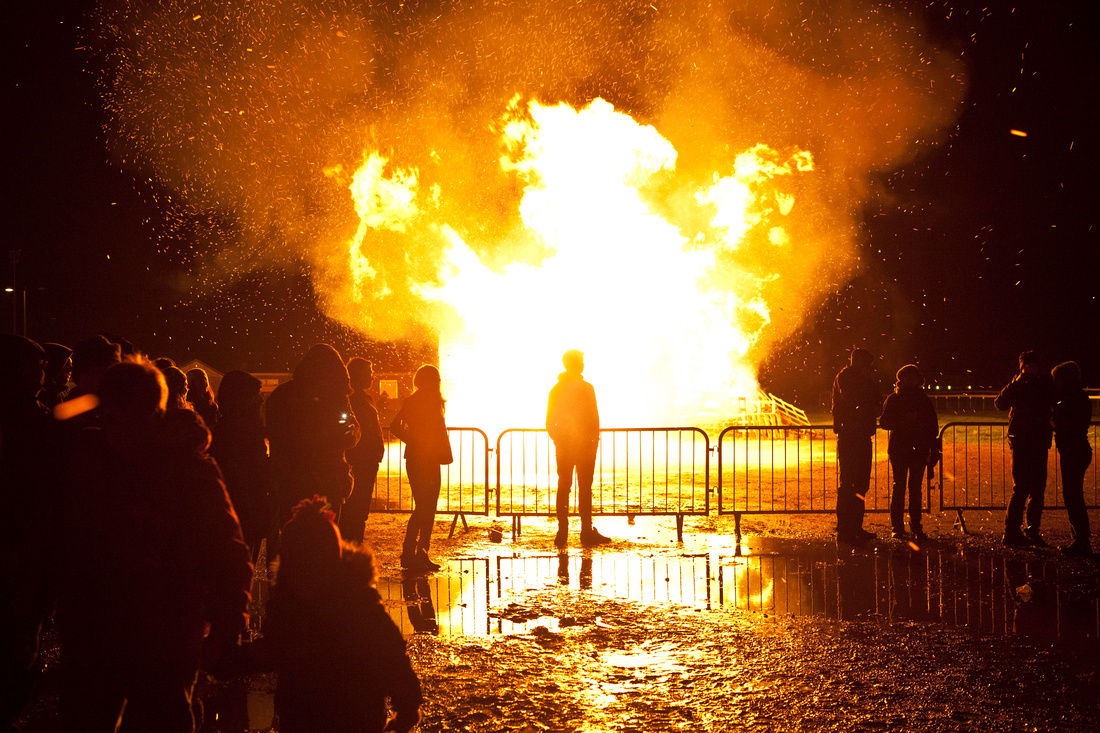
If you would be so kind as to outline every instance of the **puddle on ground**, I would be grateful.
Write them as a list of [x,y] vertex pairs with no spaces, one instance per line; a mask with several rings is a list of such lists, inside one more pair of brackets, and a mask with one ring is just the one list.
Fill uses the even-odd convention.
[[529,633],[541,626],[553,632],[574,624],[574,618],[542,615],[537,609],[516,601],[524,594],[557,589],[655,605],[669,604],[706,610],[902,623],[931,623],[966,629],[977,634],[1014,635],[1050,642],[1100,638],[1100,603],[1094,590],[1076,589],[1070,565],[1057,556],[1001,554],[967,548],[929,548],[917,553],[902,545],[886,545],[843,557],[832,544],[763,540],[743,555],[721,550],[683,555],[581,551],[540,554],[503,554],[450,559],[437,574],[397,580],[381,580],[378,587],[391,616],[405,634],[422,633],[457,636]]

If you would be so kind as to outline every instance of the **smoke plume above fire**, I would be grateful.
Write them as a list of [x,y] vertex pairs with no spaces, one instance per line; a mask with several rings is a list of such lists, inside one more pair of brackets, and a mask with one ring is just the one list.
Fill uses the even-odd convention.
[[726,415],[738,396],[754,395],[756,366],[857,269],[858,211],[870,174],[903,164],[940,139],[954,118],[965,87],[958,58],[931,45],[916,15],[870,3],[630,2],[260,2],[105,2],[88,30],[108,114],[107,137],[113,160],[173,192],[190,212],[222,212],[220,229],[207,231],[200,278],[211,291],[249,272],[305,261],[324,313],[379,340],[427,331],[437,336],[451,420],[472,422],[497,402],[496,418],[510,424],[535,424],[562,351],[584,349],[606,420],[624,425]]

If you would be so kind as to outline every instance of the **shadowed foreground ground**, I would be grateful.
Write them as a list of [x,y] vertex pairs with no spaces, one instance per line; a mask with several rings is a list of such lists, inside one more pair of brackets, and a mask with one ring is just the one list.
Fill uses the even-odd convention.
[[[449,540],[441,517],[435,553],[445,568],[430,579],[441,633],[413,633],[402,594],[383,594],[393,615],[409,632],[409,653],[426,689],[421,731],[638,731],[1003,730],[1076,731],[1100,729],[1097,594],[1100,564],[1062,558],[1053,550],[1004,550],[996,542],[1000,515],[974,512],[966,518],[973,535],[964,538],[951,529],[951,515],[931,516],[926,523],[933,540],[919,551],[889,540],[855,551],[832,545],[830,517],[747,519],[739,557],[730,519],[689,519],[684,545],[675,543],[674,519],[602,520],[600,526],[618,541],[593,551],[570,546],[557,577],[511,577],[524,558],[557,565],[549,523],[527,521],[514,543],[506,526],[485,518],[472,518],[470,530]],[[729,588],[714,578],[771,557],[796,558],[805,571],[768,580],[777,587],[752,591],[772,598],[797,578],[822,578],[822,611],[776,612],[772,606],[746,612],[728,599]],[[199,691],[206,704],[206,730],[243,730],[233,720],[249,710],[252,730],[271,730],[271,675],[255,675],[236,684],[203,682]],[[707,557],[703,592],[692,601],[666,602],[655,592],[639,599],[618,591],[607,567],[673,568],[687,555]],[[381,564],[380,588],[400,588],[397,548],[404,516],[373,516],[368,527]],[[56,731],[56,669],[51,666],[25,731]],[[445,600],[443,587],[461,587],[475,560],[490,570],[482,591]],[[462,613],[466,605],[479,606],[474,633],[443,627],[443,613]],[[1047,537],[1055,543],[1068,540],[1064,511],[1048,512]],[[874,515],[866,523],[885,537],[886,517]],[[1015,589],[1026,581],[1034,587],[1034,597],[1024,601]],[[505,529],[503,543],[489,541],[489,528]],[[965,607],[945,624],[951,602]],[[909,585],[917,574],[936,581]],[[590,579],[575,576],[587,561]],[[942,571],[958,558],[960,570]],[[965,574],[965,587],[950,587]],[[670,579],[653,577],[653,587]]]

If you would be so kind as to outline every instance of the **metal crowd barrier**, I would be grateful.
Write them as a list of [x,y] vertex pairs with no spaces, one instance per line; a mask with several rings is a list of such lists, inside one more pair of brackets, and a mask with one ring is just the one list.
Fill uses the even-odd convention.
[[[679,428],[662,427],[658,428],[622,428],[601,430],[593,483],[593,515],[598,516],[676,516],[678,537],[682,539],[684,515],[709,515],[709,478],[710,444],[706,432],[696,427]],[[557,490],[556,454],[548,433],[541,429],[509,429],[500,434],[496,444],[497,492],[497,516],[512,516],[514,537],[521,531],[521,516],[554,516]],[[578,493],[575,480],[570,495],[571,513],[577,513]]]
[[[448,429],[454,460],[452,464],[442,466],[442,485],[436,513],[453,514],[452,533],[459,518],[466,524],[466,515],[488,516],[490,504],[489,447],[487,435],[478,428],[456,427]],[[391,434],[388,429],[384,429],[385,455],[380,465],[371,508],[371,512],[390,513],[412,512],[413,502],[403,459],[403,443]]]
[[[940,432],[943,454],[940,467],[940,511],[955,510],[957,519],[955,523],[965,531],[965,524],[962,512],[969,510],[1002,510],[1007,507],[1013,488],[1011,453],[1007,432],[1008,422],[952,422],[943,426]],[[1065,508],[1061,489],[1060,456],[1055,446],[1048,454],[1048,479],[1044,504],[1048,508]],[[1089,508],[1100,508],[1100,469],[1095,457],[1085,474],[1085,501]],[[1090,443],[1095,447],[1100,434],[1100,423],[1094,422],[1090,424]]]
[[[721,431],[717,441],[717,513],[734,516],[738,536],[742,514],[833,514],[839,476],[836,458],[836,436],[828,425],[793,427],[759,426],[730,426]],[[710,514],[710,437],[697,427],[605,428],[597,455],[593,488],[593,514],[597,516],[676,516],[678,538],[682,539],[684,516]],[[1011,458],[1005,422],[951,422],[940,430],[942,455],[937,477],[927,476],[923,510],[931,511],[931,482],[939,480],[940,511],[956,510],[957,523],[964,531],[963,510],[1004,510],[1012,493]],[[514,537],[520,533],[522,516],[554,517],[557,480],[556,457],[550,436],[542,429],[507,429],[498,436],[495,446],[496,516],[512,518]],[[442,468],[443,482],[437,512],[454,515],[452,534],[460,517],[466,525],[466,515],[488,516],[490,509],[490,446],[487,435],[478,428],[449,428],[455,462]],[[377,512],[411,512],[413,503],[402,457],[402,443],[385,430],[386,452],[380,468],[371,510]],[[887,432],[879,430],[874,437],[871,481],[865,500],[867,513],[888,513],[892,479],[887,452]],[[1063,508],[1058,452],[1055,448],[1049,455],[1047,507]],[[1100,508],[1100,461],[1094,460],[1085,475],[1085,497],[1088,508]],[[1090,442],[1095,446],[1100,436],[1100,422],[1090,426]],[[571,513],[577,513],[578,493],[575,483],[570,495]]]
[[[835,510],[839,473],[836,455],[836,436],[831,426],[816,425],[799,427],[753,426],[730,426],[722,431],[717,442],[718,460],[718,514],[734,514],[737,537],[741,536],[740,521],[743,514],[833,514]],[[892,474],[887,453],[887,431],[878,430],[872,440],[873,459],[869,489],[864,498],[867,513],[888,513],[891,493]],[[930,477],[926,477],[926,495],[923,501],[925,511],[930,511]]]

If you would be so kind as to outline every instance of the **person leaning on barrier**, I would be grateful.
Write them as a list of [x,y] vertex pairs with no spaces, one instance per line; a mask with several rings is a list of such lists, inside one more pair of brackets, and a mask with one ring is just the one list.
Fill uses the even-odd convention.
[[[1041,370],[1038,352],[1028,350],[1019,355],[1019,373],[1002,389],[994,402],[998,410],[1010,410],[1008,435],[1012,458],[1013,491],[1005,516],[1005,527],[1002,543],[1007,546],[1047,546],[1040,533],[1040,525],[1046,487],[1048,454],[1052,439],[1051,414],[1053,399],[1053,384],[1050,376]],[[1020,531],[1026,508],[1026,527]]]
[[1054,391],[1054,401],[1052,413],[1054,436],[1060,460],[1063,496],[1073,536],[1073,543],[1061,549],[1065,554],[1075,556],[1091,556],[1090,528],[1083,487],[1085,473],[1092,460],[1092,448],[1089,442],[1088,435],[1092,414],[1091,401],[1082,386],[1080,367],[1071,361],[1057,365],[1051,372]]
[[833,429],[837,436],[837,459],[839,471],[839,481],[836,506],[837,522],[837,541],[858,544],[874,538],[874,534],[863,529],[862,524],[865,509],[864,496],[869,487],[873,458],[873,440],[882,406],[881,393],[871,373],[874,356],[867,349],[857,348],[851,351],[848,365],[837,374],[833,384],[832,399]]
[[566,546],[569,527],[569,497],[575,468],[578,482],[578,507],[582,520],[580,537],[582,544],[588,546],[610,542],[609,538],[601,534],[592,524],[592,487],[596,455],[599,444],[600,423],[594,387],[582,377],[584,365],[583,353],[578,350],[569,350],[561,357],[565,370],[549,393],[546,421],[546,428],[555,446],[558,480],[555,511],[559,523],[554,545],[561,548]]
[[938,418],[932,402],[921,388],[925,380],[916,365],[910,364],[898,370],[895,391],[886,398],[879,421],[880,428],[890,431],[888,451],[893,477],[890,511],[894,539],[905,539],[904,522],[905,492],[909,492],[909,519],[912,539],[923,542],[921,490],[925,469],[929,465],[938,432]]

